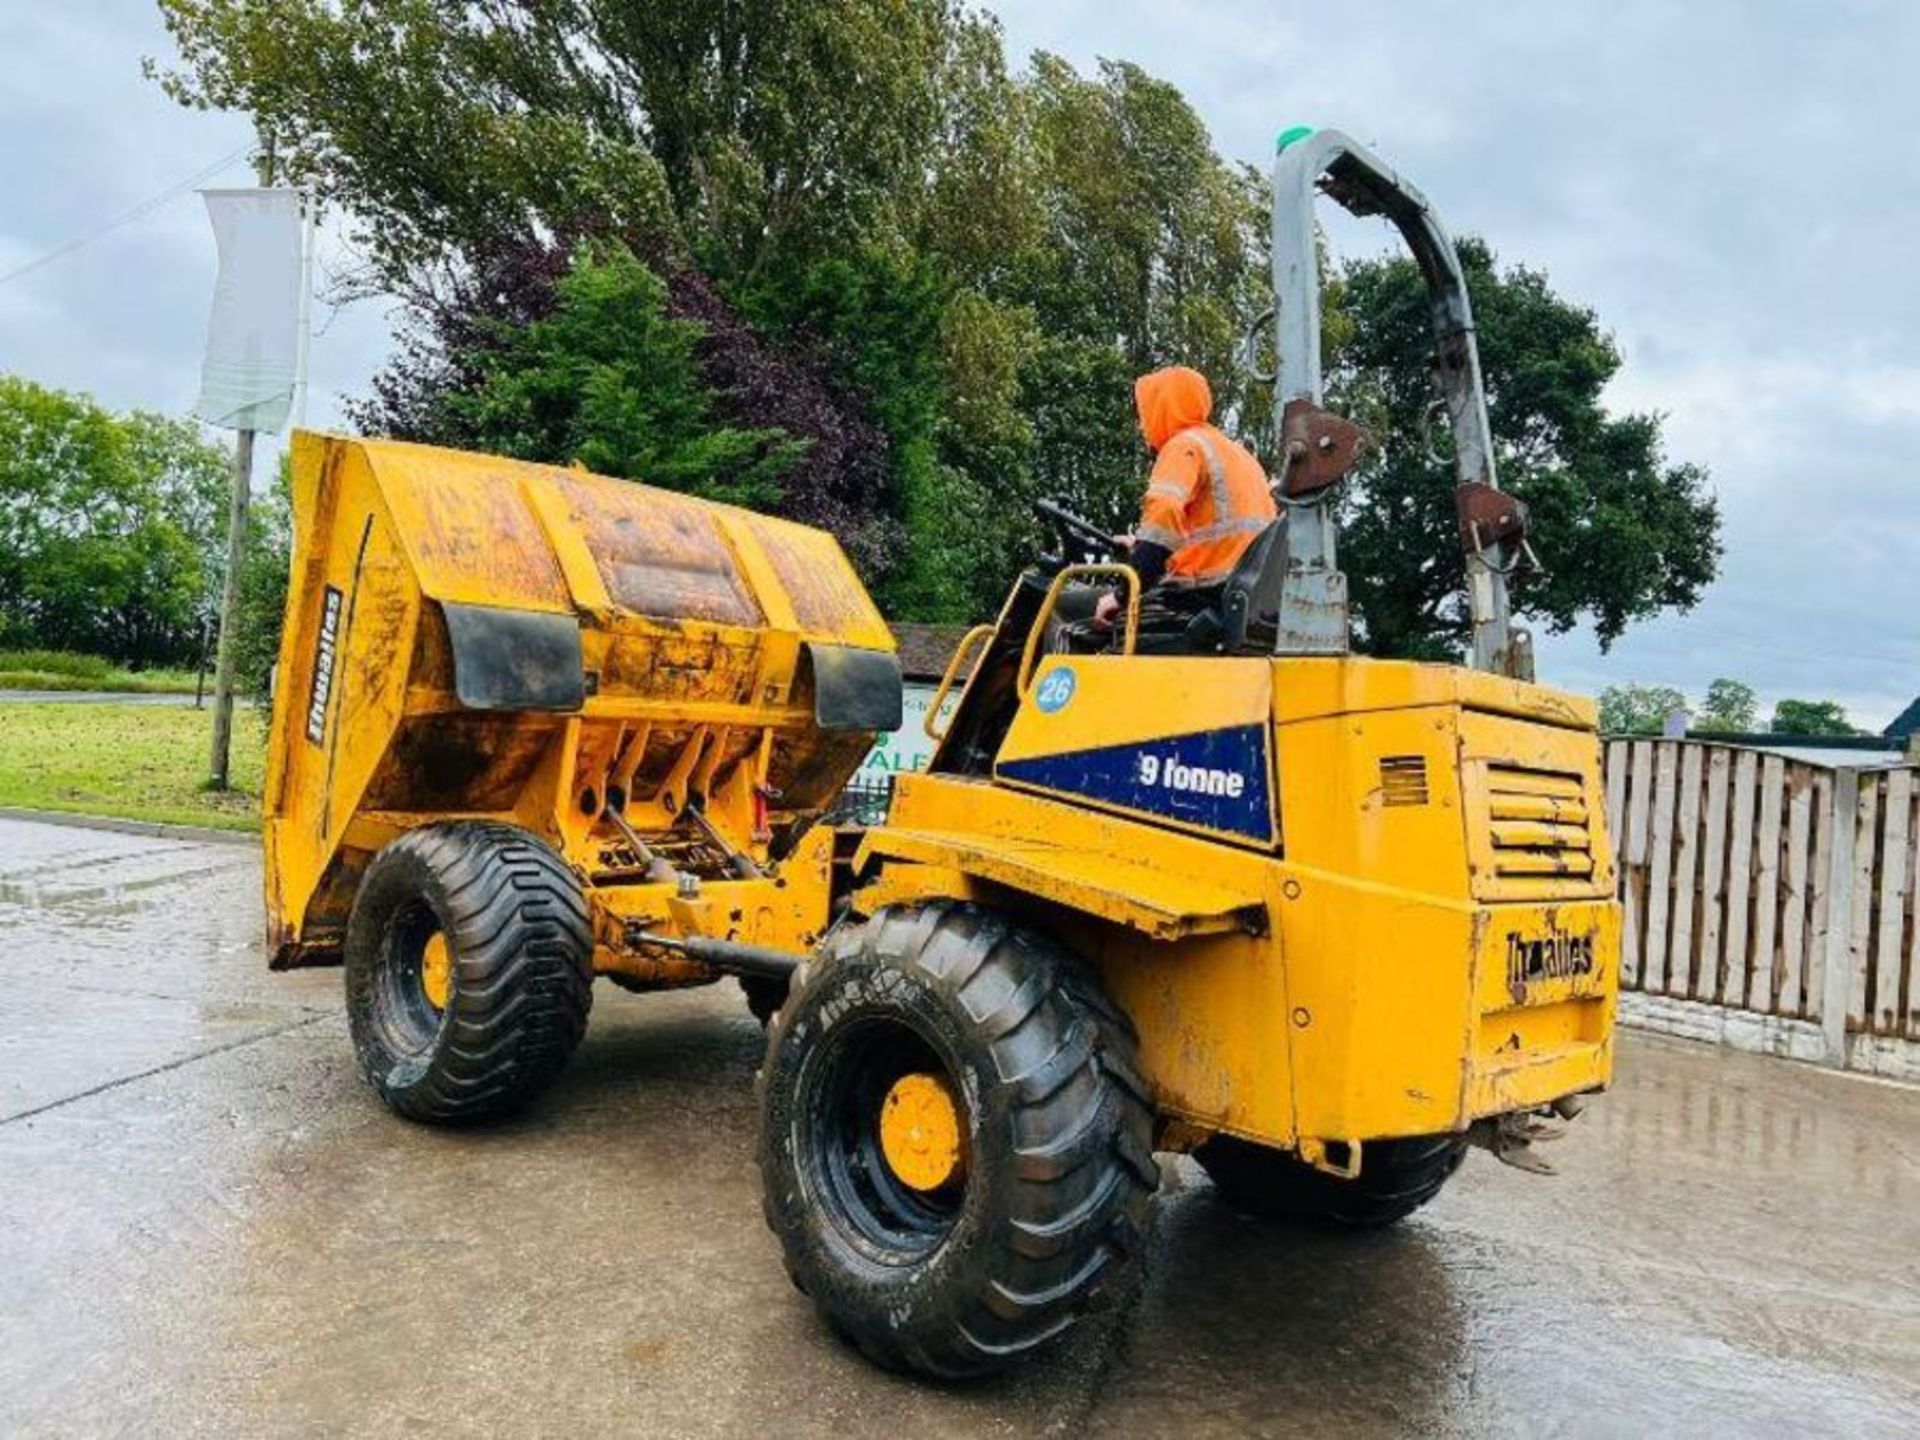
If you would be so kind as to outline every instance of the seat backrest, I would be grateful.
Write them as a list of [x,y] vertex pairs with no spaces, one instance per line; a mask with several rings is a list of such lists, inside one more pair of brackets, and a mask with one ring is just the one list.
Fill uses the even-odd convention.
[[1271,522],[1248,546],[1223,585],[1220,608],[1223,631],[1220,649],[1229,654],[1245,653],[1251,648],[1261,648],[1249,636],[1258,623],[1276,615],[1289,559],[1284,515]]

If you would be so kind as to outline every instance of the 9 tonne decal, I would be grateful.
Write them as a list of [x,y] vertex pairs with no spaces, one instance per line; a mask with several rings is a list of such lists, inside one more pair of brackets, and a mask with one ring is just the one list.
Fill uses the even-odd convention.
[[1167,790],[1240,799],[1245,790],[1246,774],[1239,770],[1185,764],[1173,755],[1140,754],[1138,761],[1140,783],[1149,789],[1158,786]]
[[[996,771],[1003,779],[1213,830],[1264,840],[1273,839],[1266,745],[1266,726],[1251,725],[1001,762]],[[1046,679],[1066,672],[1056,669]]]

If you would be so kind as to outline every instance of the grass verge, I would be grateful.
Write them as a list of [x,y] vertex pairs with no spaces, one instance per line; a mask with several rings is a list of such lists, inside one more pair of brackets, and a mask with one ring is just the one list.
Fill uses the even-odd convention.
[[46,650],[14,651],[0,650],[0,690],[89,691],[140,693],[194,693],[197,677],[193,671],[158,668],[131,671],[99,657]]
[[234,790],[217,794],[200,788],[207,773],[212,713],[189,706],[0,702],[0,805],[242,830],[257,829],[266,737],[260,711],[241,711],[235,715],[232,754]]

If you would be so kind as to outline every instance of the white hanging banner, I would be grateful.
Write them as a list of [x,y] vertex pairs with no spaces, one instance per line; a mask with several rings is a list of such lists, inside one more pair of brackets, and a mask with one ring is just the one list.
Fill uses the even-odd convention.
[[292,402],[298,365],[302,248],[301,191],[275,187],[202,191],[216,237],[219,265],[209,325],[201,391],[193,413],[212,424],[230,429],[277,432],[285,422]]

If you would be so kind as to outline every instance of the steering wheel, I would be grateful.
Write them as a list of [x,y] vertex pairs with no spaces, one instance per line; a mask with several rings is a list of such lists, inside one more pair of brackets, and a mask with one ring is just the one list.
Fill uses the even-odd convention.
[[1127,547],[1117,542],[1108,531],[1054,501],[1042,499],[1035,502],[1036,511],[1052,528],[1061,545],[1062,556],[1069,560],[1123,558],[1128,554]]

